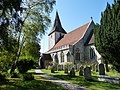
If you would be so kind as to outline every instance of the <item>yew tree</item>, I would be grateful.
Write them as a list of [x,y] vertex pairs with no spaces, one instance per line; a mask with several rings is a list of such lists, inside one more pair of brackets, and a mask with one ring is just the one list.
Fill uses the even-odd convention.
[[115,0],[113,4],[111,6],[108,2],[105,10],[105,11],[101,13],[101,19],[100,24],[96,24],[95,29],[95,45],[97,49],[104,59],[108,62],[113,65],[114,69],[118,71],[119,73],[120,71],[120,54],[119,56],[120,50],[120,2],[119,0]]

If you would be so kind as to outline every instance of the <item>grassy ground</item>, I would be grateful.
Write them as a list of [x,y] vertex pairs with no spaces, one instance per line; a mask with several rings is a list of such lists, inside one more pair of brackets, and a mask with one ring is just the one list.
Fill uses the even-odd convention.
[[[70,75],[64,74],[64,71],[56,71],[55,73],[51,73],[50,70],[43,69],[42,71],[48,74],[59,78],[63,80],[69,81],[75,84],[79,84],[77,85],[88,88],[90,90],[120,90],[120,85],[108,83],[98,81],[96,75],[98,75],[98,73],[94,72],[93,71],[92,76],[93,80],[91,81],[86,81],[83,76],[78,76],[78,72],[76,72],[76,77],[71,78],[71,77],[68,76]],[[109,73],[111,72],[107,73],[108,75],[112,75],[112,76],[116,75],[115,72],[111,73],[113,72]],[[117,74],[118,76],[120,75],[118,74]]]
[[[38,75],[39,74],[34,74],[34,76],[35,80],[27,81],[22,81],[22,79],[18,78],[9,78],[8,81],[4,82],[0,82],[0,90],[67,90],[63,88],[62,87],[57,85],[53,85],[52,83],[48,81],[43,81],[45,80]],[[29,73],[34,73],[34,70],[30,70]]]

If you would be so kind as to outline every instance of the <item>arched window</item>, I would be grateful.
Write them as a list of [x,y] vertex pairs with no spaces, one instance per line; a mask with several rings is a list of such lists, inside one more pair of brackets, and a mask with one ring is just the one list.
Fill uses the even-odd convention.
[[64,54],[62,50],[61,55],[61,62],[64,62]]
[[78,47],[75,51],[75,59],[78,61],[80,61],[80,51]]
[[71,56],[69,51],[67,54],[67,62],[68,62],[72,61],[70,60]]
[[90,48],[90,59],[94,59],[95,57],[95,53],[93,48]]
[[59,63],[57,54],[55,54],[54,58],[56,63]]

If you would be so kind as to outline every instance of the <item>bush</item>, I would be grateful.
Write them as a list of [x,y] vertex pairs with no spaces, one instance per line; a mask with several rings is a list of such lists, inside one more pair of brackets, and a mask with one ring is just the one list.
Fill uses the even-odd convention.
[[24,82],[25,81],[34,80],[34,76],[30,73],[24,73],[26,74],[22,74],[22,78]]
[[33,60],[21,59],[23,60],[21,60],[17,62],[17,66],[19,73],[25,73],[29,70],[33,68],[34,62]]
[[16,69],[15,68],[14,73],[11,74],[10,72],[11,70],[10,68],[7,72],[9,77],[14,78],[19,78],[20,76],[19,75],[19,71]]
[[18,73],[12,73],[11,76],[11,78],[19,78],[19,77]]
[[64,65],[64,72],[67,73],[69,72],[67,71],[69,71],[72,66],[73,68],[73,64],[70,62],[66,62]]
[[56,67],[54,66],[50,66],[50,68],[49,68],[51,71],[51,73],[54,73],[56,69]]
[[0,81],[2,81],[6,80],[6,77],[4,73],[0,73]]
[[63,65],[58,64],[57,69],[58,71],[62,71],[63,69]]

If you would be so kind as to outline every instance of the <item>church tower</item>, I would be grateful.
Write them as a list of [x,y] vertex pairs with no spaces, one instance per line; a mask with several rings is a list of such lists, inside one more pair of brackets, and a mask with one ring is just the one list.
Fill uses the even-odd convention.
[[49,34],[48,33],[49,39],[49,49],[53,48],[53,47],[64,35],[65,33],[66,35],[66,32],[62,27],[59,17],[58,12],[56,10],[56,15],[53,26]]

